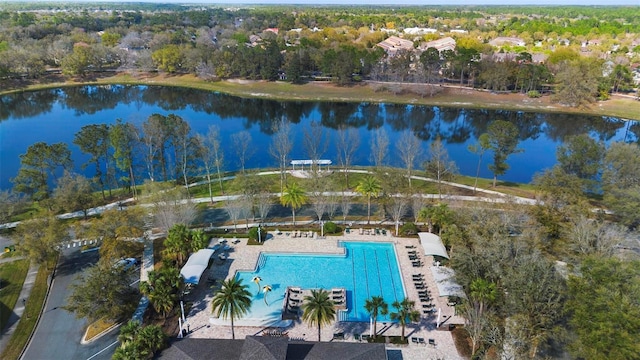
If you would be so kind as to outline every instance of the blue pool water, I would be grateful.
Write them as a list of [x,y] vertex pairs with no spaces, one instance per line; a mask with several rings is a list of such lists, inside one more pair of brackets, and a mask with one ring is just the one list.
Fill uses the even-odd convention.
[[[322,288],[327,290],[333,288],[345,288],[347,292],[347,311],[338,312],[338,321],[369,321],[369,315],[364,308],[365,300],[373,296],[382,296],[389,306],[395,301],[404,299],[405,293],[393,244],[389,243],[357,242],[340,242],[339,246],[345,247],[345,254],[341,255],[264,253],[259,258],[256,272],[239,272],[235,275],[249,286],[249,290],[254,296],[250,312],[246,318],[279,317],[287,286],[300,287],[304,289]],[[262,280],[259,286],[271,285],[272,291],[267,294],[267,306],[262,291],[258,292],[258,286],[251,280],[258,275]],[[379,316],[378,321],[390,321],[389,315]]]

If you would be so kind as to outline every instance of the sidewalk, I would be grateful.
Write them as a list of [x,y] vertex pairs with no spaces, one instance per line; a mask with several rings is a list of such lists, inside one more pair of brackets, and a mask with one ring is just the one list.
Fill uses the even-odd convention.
[[39,269],[39,264],[31,263],[21,291],[18,300],[15,305],[6,327],[3,330],[0,337],[0,353],[2,353],[6,347],[12,335],[15,331],[24,312],[26,303],[28,300]]

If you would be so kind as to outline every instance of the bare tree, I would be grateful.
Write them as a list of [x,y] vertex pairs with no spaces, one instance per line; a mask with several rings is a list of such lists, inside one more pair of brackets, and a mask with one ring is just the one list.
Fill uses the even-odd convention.
[[191,129],[189,125],[186,121],[181,121],[175,129],[175,134],[176,158],[179,159],[178,164],[179,164],[185,186],[187,191],[187,196],[190,197],[190,189],[188,179],[194,158],[197,152],[197,148],[194,137],[190,136]]
[[165,184],[146,182],[145,187],[150,195],[149,198],[152,205],[152,212],[157,226],[166,232],[175,224],[180,224],[189,225],[195,220],[197,213],[196,205],[191,200],[187,198],[185,189],[177,188],[168,188]]
[[238,199],[236,201],[241,209],[241,217],[245,219],[246,227],[247,231],[249,228],[249,219],[254,217],[253,198],[247,195],[243,195]]
[[144,154],[143,158],[147,171],[147,176],[152,182],[155,181],[155,166],[158,159],[159,147],[159,135],[156,131],[157,127],[154,126],[155,122],[150,121],[151,117],[145,122],[143,123],[141,131],[137,132],[138,140],[144,147]]
[[27,204],[26,199],[18,193],[13,192],[10,190],[0,191],[0,223],[4,223],[10,221],[12,216],[20,212]]
[[235,133],[231,135],[233,145],[241,168],[242,173],[245,174],[245,165],[247,160],[253,155],[255,151],[252,146],[252,138],[251,134],[247,131],[240,131],[242,132]]
[[234,232],[237,232],[237,223],[242,214],[244,206],[239,200],[242,196],[237,199],[232,199],[225,201],[223,206],[229,217],[232,221],[234,226]]
[[346,187],[348,190],[349,186],[349,168],[350,168],[355,155],[360,145],[360,139],[357,128],[347,128],[346,125],[341,125],[337,133],[336,145],[339,164],[342,168],[345,175]]
[[587,255],[592,254],[602,257],[609,257],[613,255],[617,245],[623,241],[627,232],[623,226],[590,219],[584,216],[580,216],[572,221],[572,225],[566,231],[566,238],[571,241],[571,247],[578,253]]
[[209,194],[211,202],[213,202],[213,198],[211,174],[214,166],[216,168],[218,181],[221,193],[224,194],[221,173],[221,169],[223,165],[223,153],[219,137],[219,129],[216,125],[211,125],[206,136],[199,134],[196,135],[197,139],[197,143],[199,146],[199,155],[203,163],[206,173]]
[[274,134],[272,137],[272,141],[269,148],[269,153],[275,158],[278,163],[280,174],[280,191],[284,191],[284,186],[286,182],[286,171],[288,158],[293,146],[293,142],[291,138],[291,126],[289,122],[283,118],[274,125]]
[[400,136],[398,143],[396,147],[400,158],[404,164],[407,170],[407,175],[409,183],[409,187],[413,186],[412,185],[411,180],[412,173],[416,162],[420,158],[422,154],[422,150],[421,141],[413,132],[409,130],[405,130]]
[[393,220],[395,224],[395,236],[398,236],[399,224],[403,217],[406,213],[409,203],[409,199],[403,194],[394,194],[389,197],[388,202],[389,207],[388,209]]
[[262,222],[266,220],[268,214],[272,207],[274,202],[274,198],[269,191],[264,190],[259,193],[256,197],[256,206],[258,210],[258,213]]
[[411,202],[411,210],[414,221],[416,224],[419,220],[419,216],[420,210],[422,210],[426,206],[428,202],[426,198],[423,197],[421,193],[417,193],[412,195]]
[[334,216],[339,206],[339,198],[337,194],[337,193],[332,191],[325,194],[325,195],[327,199],[327,207],[326,211],[327,215],[330,220],[333,219]]
[[349,213],[352,206],[352,200],[350,195],[346,194],[343,192],[339,200],[339,207],[343,217],[343,223],[344,221],[345,223]]
[[439,136],[431,143],[429,151],[429,159],[424,164],[427,175],[436,179],[438,186],[438,193],[440,198],[442,198],[442,182],[450,180],[458,173],[456,163],[450,160],[448,153]]
[[318,170],[318,161],[326,151],[328,147],[328,143],[324,129],[320,122],[316,121],[311,121],[310,126],[304,130],[304,146],[309,157],[312,162],[311,170],[315,174]]
[[371,139],[371,158],[376,168],[381,168],[385,164],[388,151],[389,143],[389,139],[386,130],[383,128],[379,128],[373,132]]

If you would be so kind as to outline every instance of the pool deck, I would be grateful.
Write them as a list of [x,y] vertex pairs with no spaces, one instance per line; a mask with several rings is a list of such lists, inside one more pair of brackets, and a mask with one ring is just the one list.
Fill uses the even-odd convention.
[[[217,288],[222,280],[234,275],[238,271],[254,271],[260,252],[324,253],[339,254],[344,253],[344,248],[338,247],[338,241],[357,241],[390,242],[394,243],[407,298],[416,301],[416,308],[422,315],[419,323],[406,325],[405,335],[409,340],[409,345],[403,346],[387,345],[387,349],[401,351],[403,360],[422,359],[463,359],[456,350],[450,331],[436,330],[437,311],[433,314],[423,314],[421,303],[418,299],[418,290],[413,286],[412,274],[422,274],[425,282],[432,295],[435,309],[441,309],[441,328],[448,327],[448,324],[461,324],[465,321],[454,313],[454,308],[447,305],[448,299],[439,297],[437,287],[430,270],[433,260],[431,256],[419,255],[424,265],[420,267],[414,267],[408,255],[410,250],[417,250],[418,254],[423,254],[418,238],[403,238],[384,235],[361,234],[355,229],[345,236],[332,236],[320,239],[315,237],[294,237],[285,234],[275,235],[260,246],[248,246],[244,238],[235,243],[229,239],[228,259],[222,261],[218,256],[220,250],[214,254],[214,263],[203,275],[200,284],[188,295],[188,299],[193,301],[193,307],[187,316],[190,332],[187,336],[195,338],[231,338],[231,326],[212,325],[210,321],[213,290]],[[248,335],[259,335],[266,331],[277,330],[287,334],[291,338],[317,341],[317,328],[311,328],[301,321],[294,321],[291,326],[280,329],[250,326],[235,326],[235,338],[243,338]],[[369,334],[369,322],[336,322],[331,326],[322,328],[322,341],[338,341],[355,342],[354,334]],[[401,329],[397,324],[377,323],[378,336],[401,335]],[[345,333],[345,340],[332,340],[335,333]],[[426,344],[413,343],[412,338],[423,339]],[[208,277],[216,280],[213,286],[207,281]],[[429,339],[434,339],[436,346],[428,345]],[[213,239],[211,243],[218,243],[217,239]],[[409,249],[405,246],[416,246]]]

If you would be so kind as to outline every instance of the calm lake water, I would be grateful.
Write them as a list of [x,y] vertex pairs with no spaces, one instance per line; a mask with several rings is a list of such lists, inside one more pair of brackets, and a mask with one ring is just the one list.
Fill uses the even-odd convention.
[[[520,147],[524,151],[509,158],[510,170],[500,179],[517,182],[530,182],[535,173],[555,165],[555,151],[567,136],[585,133],[603,142],[620,141],[637,141],[636,126],[627,127],[627,122],[611,117],[452,108],[389,104],[322,102],[282,102],[260,99],[245,99],[212,92],[168,87],[126,86],[85,86],[23,93],[0,97],[0,189],[8,189],[20,166],[20,157],[32,143],[43,141],[48,143],[63,142],[69,144],[76,171],[91,176],[95,170],[91,165],[82,171],[80,167],[88,158],[72,142],[75,134],[83,125],[104,123],[111,124],[120,119],[139,125],[154,113],[178,115],[189,122],[194,132],[205,133],[211,124],[219,125],[227,170],[234,170],[239,167],[230,137],[234,133],[244,130],[251,132],[254,154],[247,162],[247,168],[276,167],[276,162],[268,153],[273,122],[286,117],[292,124],[294,146],[290,159],[309,159],[303,144],[303,134],[312,121],[320,122],[326,130],[327,150],[322,157],[337,162],[335,147],[336,129],[343,125],[357,129],[360,136],[360,146],[353,164],[370,165],[370,141],[372,130],[386,128],[390,141],[388,164],[402,167],[395,145],[402,131],[410,129],[423,141],[423,151],[426,156],[430,143],[440,135],[461,174],[475,176],[478,157],[467,150],[468,146],[477,142],[477,137],[484,132],[491,121],[498,119],[513,122],[520,130]],[[484,155],[481,177],[493,177],[486,165],[491,161],[491,153]],[[141,163],[140,174],[144,174]]]

